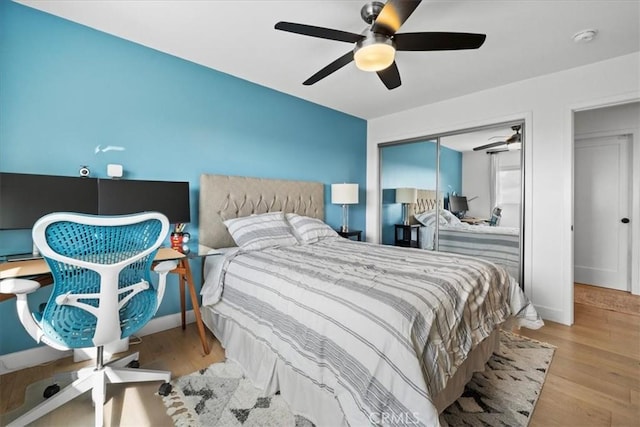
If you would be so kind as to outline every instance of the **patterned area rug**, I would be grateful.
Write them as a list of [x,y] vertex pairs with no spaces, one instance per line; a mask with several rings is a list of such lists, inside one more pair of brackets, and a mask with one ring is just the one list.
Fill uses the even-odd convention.
[[[501,349],[491,357],[484,372],[476,373],[459,399],[444,411],[443,417],[450,426],[527,426],[543,385],[555,348],[550,345],[507,332],[501,332]],[[310,427],[314,425],[308,420],[293,414],[279,394],[265,397],[244,377],[238,365],[230,361],[214,364],[204,370],[174,380],[174,389],[170,395],[164,398],[165,405],[176,426],[289,426]]]

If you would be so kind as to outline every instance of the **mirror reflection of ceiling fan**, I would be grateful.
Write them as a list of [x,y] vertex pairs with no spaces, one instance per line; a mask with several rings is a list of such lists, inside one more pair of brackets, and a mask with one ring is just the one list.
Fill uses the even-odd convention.
[[[520,132],[521,128],[521,125],[515,125],[510,128],[516,133],[508,137],[493,137],[488,139],[499,138],[503,140],[494,142],[473,148],[474,151],[479,151],[483,150],[494,149],[486,152],[489,153],[495,153],[505,151],[512,149],[520,149],[521,147],[522,137]],[[504,148],[497,148],[502,147]]]
[[385,3],[375,1],[365,4],[361,10],[361,17],[369,26],[360,34],[303,24],[280,21],[275,25],[275,29],[313,37],[345,42],[354,44],[353,48],[303,82],[304,85],[311,85],[321,80],[353,61],[360,70],[375,72],[389,90],[397,88],[401,85],[400,75],[395,61],[395,51],[430,51],[476,49],[483,45],[486,34],[443,32],[396,33],[421,2],[421,0],[389,0]]

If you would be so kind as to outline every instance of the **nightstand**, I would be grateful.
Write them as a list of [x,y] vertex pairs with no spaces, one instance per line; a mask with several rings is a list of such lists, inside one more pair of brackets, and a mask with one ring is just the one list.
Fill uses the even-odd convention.
[[338,230],[335,231],[341,236],[348,239],[348,238],[355,237],[357,241],[361,241],[361,235],[362,231],[358,230],[350,230],[345,232]]
[[[407,247],[420,248],[420,224],[407,225],[401,224],[395,224],[395,245],[398,246]],[[415,238],[413,237],[415,232]]]

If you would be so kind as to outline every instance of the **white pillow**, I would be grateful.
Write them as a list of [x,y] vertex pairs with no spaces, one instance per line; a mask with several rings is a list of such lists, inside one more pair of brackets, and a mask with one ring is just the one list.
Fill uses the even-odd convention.
[[462,224],[460,220],[456,215],[449,211],[445,209],[441,210],[441,214],[445,219],[449,225],[455,225]]
[[[439,222],[440,225],[457,225],[462,223],[454,214],[447,210],[442,209],[440,213]],[[432,226],[435,222],[435,218],[436,210],[431,210],[433,211],[429,211],[414,215],[414,218],[423,225],[428,226]]]
[[237,245],[244,250],[258,250],[271,247],[291,246],[298,244],[298,241],[292,232],[290,225],[286,220],[283,212],[272,212],[270,213],[260,214],[226,220],[224,223]]
[[[426,211],[428,212],[423,212],[419,214],[415,214],[414,217],[418,222],[425,226],[433,226],[435,223],[436,211]],[[447,225],[448,223],[446,219],[441,215],[439,217],[439,225]]]
[[294,229],[296,235],[302,243],[315,243],[324,238],[339,237],[336,231],[332,229],[329,225],[318,219],[291,213],[286,214],[286,218]]

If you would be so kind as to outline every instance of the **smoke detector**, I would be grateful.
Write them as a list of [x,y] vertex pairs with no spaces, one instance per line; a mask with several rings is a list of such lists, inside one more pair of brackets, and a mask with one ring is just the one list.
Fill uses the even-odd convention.
[[598,32],[597,30],[593,29],[586,29],[588,30],[583,30],[578,32],[573,35],[573,38],[574,42],[579,43],[584,43],[592,41],[596,36]]

